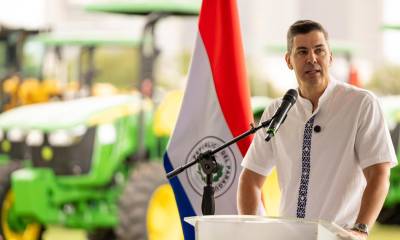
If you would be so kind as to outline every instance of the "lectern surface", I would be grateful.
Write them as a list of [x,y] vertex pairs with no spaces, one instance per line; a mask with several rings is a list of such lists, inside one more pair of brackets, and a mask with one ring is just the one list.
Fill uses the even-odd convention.
[[264,240],[294,240],[333,240],[354,239],[343,229],[335,224],[322,221],[310,221],[297,219],[283,218],[273,218],[257,216],[217,215],[215,216],[202,216],[185,218],[185,221],[195,226],[196,236],[196,240],[213,240],[228,239],[237,240],[241,239]]

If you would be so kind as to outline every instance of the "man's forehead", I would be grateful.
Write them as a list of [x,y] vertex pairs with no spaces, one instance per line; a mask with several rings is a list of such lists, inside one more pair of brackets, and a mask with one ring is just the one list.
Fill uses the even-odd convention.
[[293,47],[296,48],[302,47],[309,48],[317,47],[322,46],[328,46],[327,42],[323,33],[319,31],[313,31],[306,34],[299,34],[293,37]]

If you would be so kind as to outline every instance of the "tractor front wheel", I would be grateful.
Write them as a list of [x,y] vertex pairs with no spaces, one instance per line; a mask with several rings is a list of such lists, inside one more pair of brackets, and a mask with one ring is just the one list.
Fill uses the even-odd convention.
[[165,172],[161,163],[152,162],[138,165],[133,171],[124,190],[119,203],[119,215],[120,223],[116,232],[118,239],[123,240],[133,239],[138,240],[172,240],[183,239],[183,235],[178,211],[172,189],[166,179]]
[[0,167],[0,208],[1,206],[0,214],[0,236],[2,236],[4,240],[36,240],[41,239],[42,234],[43,230],[40,224],[32,223],[28,223],[24,222],[19,219],[15,215],[13,211],[14,198],[14,194],[10,188],[10,181],[11,173],[21,167],[20,162],[12,162],[8,164]]

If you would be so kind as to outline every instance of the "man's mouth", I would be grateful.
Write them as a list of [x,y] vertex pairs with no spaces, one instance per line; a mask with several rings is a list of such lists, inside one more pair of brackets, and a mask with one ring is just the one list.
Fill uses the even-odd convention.
[[308,70],[304,72],[307,74],[316,74],[321,72],[321,70],[315,69],[311,70]]

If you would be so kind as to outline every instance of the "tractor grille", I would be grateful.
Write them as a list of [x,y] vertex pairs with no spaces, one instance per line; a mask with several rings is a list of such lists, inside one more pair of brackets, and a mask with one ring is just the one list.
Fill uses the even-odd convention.
[[19,161],[22,160],[29,158],[29,154],[27,151],[28,149],[24,141],[19,142],[11,141],[6,138],[1,141],[0,142],[0,154],[7,155],[8,155],[10,159]]
[[[44,167],[53,169],[56,175],[78,175],[87,174],[90,170],[92,160],[95,138],[95,133],[96,128],[89,128],[86,132],[77,142],[72,145],[68,146],[50,146],[48,143],[48,134],[45,135],[44,144],[41,146],[35,147],[31,147],[31,151],[33,163],[33,167]],[[47,158],[45,153],[43,152],[47,150],[52,152],[47,154]]]
[[25,143],[26,142],[11,142],[11,146],[10,157],[11,159],[20,160],[24,160],[27,156],[27,147]]

